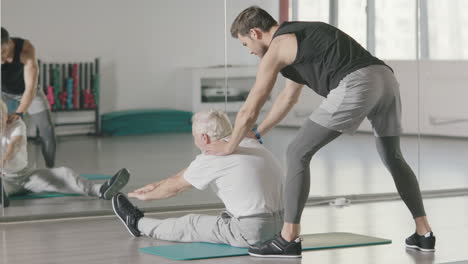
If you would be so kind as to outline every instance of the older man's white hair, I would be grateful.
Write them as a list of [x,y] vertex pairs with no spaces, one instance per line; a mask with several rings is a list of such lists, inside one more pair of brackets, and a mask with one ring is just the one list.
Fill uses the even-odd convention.
[[211,138],[216,140],[221,139],[232,134],[232,125],[226,113],[220,110],[211,109],[209,110],[204,110],[196,113],[192,118],[192,122],[194,131],[198,134],[207,134]]

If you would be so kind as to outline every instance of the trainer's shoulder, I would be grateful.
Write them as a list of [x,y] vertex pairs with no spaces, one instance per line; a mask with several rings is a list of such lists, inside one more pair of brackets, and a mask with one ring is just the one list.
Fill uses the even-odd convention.
[[36,58],[36,54],[35,48],[32,43],[28,40],[25,39],[21,53],[21,60],[24,62],[31,60],[35,60]]
[[275,37],[272,41],[269,48],[269,52],[275,54],[278,60],[282,62],[286,65],[293,63],[296,57],[298,45],[297,38],[294,33],[288,33]]
[[283,47],[286,45],[291,45],[296,43],[297,39],[296,40],[296,35],[293,33],[287,33],[278,36],[273,39],[271,43],[271,47],[276,47],[274,46]]

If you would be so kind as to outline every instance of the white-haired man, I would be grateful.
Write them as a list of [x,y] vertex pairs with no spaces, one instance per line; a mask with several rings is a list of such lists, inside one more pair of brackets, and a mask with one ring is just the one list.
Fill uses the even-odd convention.
[[94,183],[84,178],[80,177],[78,173],[69,168],[65,167],[32,170],[28,165],[27,151],[26,127],[22,119],[14,119],[8,122],[8,116],[6,104],[0,98],[0,174],[1,178],[0,185],[0,203],[5,207],[9,206],[8,195],[20,194],[28,192],[38,193],[39,192],[55,192],[79,194],[96,197],[108,200],[122,189],[127,184],[130,175],[127,169],[124,168],[118,171],[113,177],[102,184]]
[[243,139],[240,146],[234,154],[229,156],[213,156],[204,154],[205,147],[218,139],[228,140],[232,130],[232,125],[224,112],[213,110],[197,112],[192,119],[192,132],[195,144],[202,152],[187,168],[168,178],[145,186],[128,194],[129,197],[145,200],[154,200],[172,197],[192,186],[203,191],[207,186],[211,186],[217,195],[224,203],[226,210],[218,216],[191,214],[179,218],[161,219],[148,218],[122,194],[118,194],[112,198],[113,207],[115,212],[133,236],[143,235],[163,240],[189,242],[207,242],[225,244],[241,247],[247,247],[262,242],[281,229],[282,221],[282,191],[283,171],[278,162],[271,153],[254,139],[250,138]]

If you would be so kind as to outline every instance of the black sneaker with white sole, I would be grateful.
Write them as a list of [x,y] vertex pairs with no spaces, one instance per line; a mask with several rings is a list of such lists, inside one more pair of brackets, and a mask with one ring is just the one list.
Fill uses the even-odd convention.
[[105,182],[100,188],[100,198],[105,200],[109,200],[116,194],[128,183],[130,175],[129,171],[125,168],[122,168],[110,179]]
[[267,257],[276,258],[298,258],[302,257],[301,255],[302,251],[301,238],[298,238],[293,241],[289,242],[282,238],[280,234],[274,236],[274,238],[263,243],[258,246],[254,247],[250,247],[248,251],[249,255],[257,257],[262,257],[269,258]]
[[434,236],[433,232],[429,232],[424,235],[418,235],[415,231],[415,233],[406,239],[405,244],[406,242],[406,247],[415,249],[426,252],[434,252],[435,250],[436,237]]
[[112,197],[112,206],[115,213],[126,227],[132,236],[138,237],[142,235],[138,229],[138,222],[144,215],[144,213],[132,204],[124,194],[119,193]]

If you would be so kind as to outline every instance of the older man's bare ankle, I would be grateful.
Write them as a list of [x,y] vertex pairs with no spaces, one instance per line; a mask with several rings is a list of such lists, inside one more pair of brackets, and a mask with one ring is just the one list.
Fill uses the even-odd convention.
[[282,238],[289,242],[293,241],[294,240],[299,236],[300,232],[300,224],[286,223],[284,223],[281,233]]

